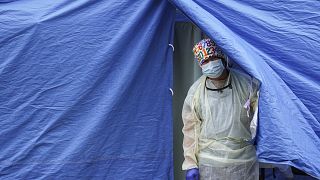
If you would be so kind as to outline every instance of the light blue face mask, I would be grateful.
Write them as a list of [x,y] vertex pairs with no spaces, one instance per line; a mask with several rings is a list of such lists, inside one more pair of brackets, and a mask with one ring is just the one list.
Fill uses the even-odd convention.
[[203,74],[211,78],[217,78],[222,75],[223,72],[225,68],[223,64],[221,59],[217,59],[219,60],[209,61],[208,63],[201,66]]

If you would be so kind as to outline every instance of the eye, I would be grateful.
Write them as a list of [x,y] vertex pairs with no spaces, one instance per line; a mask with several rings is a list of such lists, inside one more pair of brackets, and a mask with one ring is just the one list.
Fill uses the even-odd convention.
[[214,61],[215,59],[216,58],[212,56],[208,58],[208,61]]
[[215,56],[216,57],[212,57],[212,61],[217,61],[215,60],[221,59],[219,57]]
[[202,65],[204,65],[208,63],[209,61],[210,60],[205,60]]

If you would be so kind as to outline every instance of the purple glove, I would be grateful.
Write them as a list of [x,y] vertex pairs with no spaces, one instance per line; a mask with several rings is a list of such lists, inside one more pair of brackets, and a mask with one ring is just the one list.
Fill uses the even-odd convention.
[[186,176],[186,180],[199,180],[199,172],[198,168],[193,168],[188,170],[187,169]]

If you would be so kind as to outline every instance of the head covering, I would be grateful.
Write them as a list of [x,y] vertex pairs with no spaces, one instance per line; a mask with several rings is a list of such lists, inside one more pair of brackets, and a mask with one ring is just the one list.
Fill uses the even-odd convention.
[[225,56],[222,51],[216,44],[215,42],[210,39],[203,39],[194,46],[193,50],[195,58],[199,64],[200,65],[202,65],[204,61],[210,57],[216,57],[225,58]]

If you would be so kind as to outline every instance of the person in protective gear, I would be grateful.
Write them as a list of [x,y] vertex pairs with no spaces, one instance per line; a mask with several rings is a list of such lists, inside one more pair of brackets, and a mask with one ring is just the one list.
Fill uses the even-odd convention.
[[190,87],[182,109],[182,117],[184,125],[183,130],[184,137],[183,141],[184,155],[185,159],[182,166],[182,170],[187,170],[186,175],[187,180],[195,179],[199,178],[203,180],[213,180],[217,179],[226,180],[254,180],[259,178],[259,166],[257,160],[255,147],[252,142],[255,135],[255,131],[257,122],[258,81],[243,73],[228,68],[227,56],[221,51],[211,39],[203,39],[192,48],[196,59],[202,69],[203,75]]

